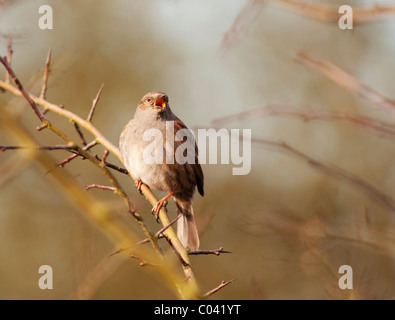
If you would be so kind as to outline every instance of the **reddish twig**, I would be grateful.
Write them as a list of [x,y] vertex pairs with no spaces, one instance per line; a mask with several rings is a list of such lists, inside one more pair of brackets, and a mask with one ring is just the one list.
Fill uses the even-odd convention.
[[48,78],[50,70],[50,64],[52,52],[52,48],[51,50],[50,48],[47,56],[45,69],[43,78],[41,94],[40,93],[40,98],[45,99],[46,97],[47,86],[48,82]]
[[[114,255],[117,254],[118,254],[128,249],[130,249],[130,247],[126,248],[120,248],[115,250],[115,251],[108,255],[109,257]],[[149,243],[149,239],[147,237],[147,239]]]
[[382,133],[395,136],[395,125],[364,116],[342,112],[323,110],[318,110],[303,108],[298,108],[287,105],[268,105],[244,111],[224,117],[213,120],[211,123],[217,127],[221,127],[229,122],[236,120],[254,119],[260,117],[275,115],[286,115],[298,117],[305,121],[315,120],[332,121],[342,121],[347,122],[369,129]]
[[[68,163],[80,155],[81,154],[77,153],[65,159],[58,163],[57,162],[57,166],[62,167],[66,164]],[[86,151],[97,145],[97,141],[95,140],[93,140],[93,141],[83,147],[82,150]]]
[[262,139],[252,138],[252,142],[256,143],[269,145],[278,148],[287,152],[297,157],[302,160],[306,161],[311,167],[325,173],[330,176],[337,179],[345,182],[357,188],[369,196],[384,207],[394,213],[395,211],[395,200],[390,196],[384,193],[366,181],[361,178],[342,169],[332,165],[321,162],[290,146],[284,142],[278,142]]
[[231,27],[225,34],[222,40],[221,47],[226,53],[229,49],[233,46],[244,36],[246,32],[254,18],[258,15],[259,11],[257,7],[264,0],[249,0],[249,2],[245,5],[233,23]]
[[103,88],[104,86],[104,82],[100,87],[100,88],[94,100],[93,101],[92,106],[90,110],[89,114],[87,118],[87,121],[91,122],[93,116],[99,99]]
[[[270,0],[275,4],[294,11],[310,18],[326,22],[337,22],[340,16],[339,12],[339,6],[333,5],[327,5],[301,0],[275,0],[277,1]],[[385,4],[374,3],[370,5],[353,6],[353,20],[354,24],[358,24],[395,17],[395,6],[393,3]]]
[[355,93],[372,102],[377,107],[389,113],[391,116],[395,117],[395,101],[388,99],[376,91],[363,84],[356,78],[347,72],[335,65],[325,60],[316,58],[305,53],[299,53],[296,59],[304,65],[314,70],[318,71],[339,85],[354,93]]
[[110,152],[106,149],[104,152],[103,156],[101,160],[101,162],[105,165],[107,157],[108,157],[109,153]]
[[229,281],[226,281],[228,282],[222,281],[218,286],[204,294],[204,297],[208,297],[212,295],[220,290],[226,286],[230,284],[236,280],[237,279],[233,279]]
[[[106,161],[104,161],[105,166],[106,166],[121,173],[128,175],[128,171],[125,169],[115,165]],[[100,158],[95,154],[96,159],[100,161],[102,161],[102,159]]]
[[23,87],[21,83],[14,73],[9,64],[6,57],[0,57],[0,61],[4,66],[10,76],[21,93],[25,98],[39,119],[43,124],[44,125],[48,126],[49,123],[47,118],[45,116],[40,110],[37,106],[33,99],[30,96]]

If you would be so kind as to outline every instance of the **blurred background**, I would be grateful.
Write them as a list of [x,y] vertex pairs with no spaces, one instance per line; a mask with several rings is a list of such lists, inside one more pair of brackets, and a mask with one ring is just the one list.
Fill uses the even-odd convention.
[[[47,52],[52,47],[52,64],[46,100],[60,105],[85,118],[101,84],[104,88],[92,123],[116,146],[121,130],[133,115],[138,102],[147,91],[163,91],[169,95],[171,108],[190,128],[209,127],[215,119],[267,105],[285,104],[298,108],[354,113],[389,123],[395,122],[389,115],[362,98],[337,85],[321,74],[298,63],[295,58],[301,51],[332,62],[388,98],[393,98],[395,62],[395,19],[380,19],[354,26],[354,30],[341,30],[336,21],[320,21],[283,6],[288,1],[202,0],[185,0],[107,1],[102,0],[32,1],[1,1],[0,14],[0,54],[7,55],[7,35],[12,35],[13,47],[12,67],[30,93],[39,95]],[[215,249],[221,246],[233,253],[219,256],[191,256],[191,263],[203,292],[210,290],[223,280],[238,279],[214,295],[215,299],[392,299],[395,295],[395,213],[354,185],[330,176],[291,154],[263,144],[254,144],[252,148],[252,169],[247,176],[232,176],[232,165],[204,165],[205,181],[205,197],[195,196],[194,209],[201,236],[201,249]],[[51,180],[51,174],[30,163],[23,163],[12,178],[0,183],[0,299],[66,299],[71,297],[98,263],[106,263],[113,248],[107,238],[74,208]],[[305,121],[297,117],[274,115],[225,123],[225,128],[250,128],[254,137],[285,143],[321,162],[338,167],[362,179],[391,198],[395,190],[395,173],[391,164],[395,156],[394,137],[341,121]],[[165,284],[152,275],[152,269],[139,267],[137,260],[121,260],[96,289],[79,297],[93,299],[167,299],[175,297]],[[5,93],[0,95],[0,110],[6,108],[13,112],[42,145],[63,143],[49,131],[35,132],[39,122],[23,99]],[[67,170],[81,186],[93,183],[108,184],[101,172],[87,161],[77,159],[64,167],[52,170]],[[151,207],[133,187],[133,181],[120,174],[115,174],[153,231],[159,229],[150,212]],[[121,219],[133,229],[138,230],[119,197],[108,191],[90,190],[92,194],[105,200],[113,209],[114,219]],[[54,276],[54,290],[40,290],[37,284],[40,265],[52,265]],[[53,8],[53,30],[40,30],[38,9],[43,3]],[[350,265],[353,270],[353,290],[340,290],[338,285],[340,265]],[[74,139],[78,138],[69,121],[50,112],[47,117]],[[4,164],[22,151],[0,152],[0,174],[6,175]],[[351,6],[394,3],[390,1],[348,1]],[[0,126],[0,145],[16,144]],[[50,151],[50,155],[59,162],[70,155],[63,151]],[[324,0],[313,3],[334,8],[344,2]],[[168,206],[170,218],[175,216],[173,201]],[[121,165],[111,154],[107,160]],[[103,150],[98,147],[94,151],[101,155]]]

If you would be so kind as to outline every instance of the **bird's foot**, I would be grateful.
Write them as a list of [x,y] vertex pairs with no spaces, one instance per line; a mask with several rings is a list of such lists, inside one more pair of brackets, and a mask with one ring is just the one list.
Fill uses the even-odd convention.
[[168,202],[167,199],[174,194],[171,192],[169,193],[155,204],[152,209],[153,215],[154,213],[157,223],[159,219],[159,214],[160,210],[166,206]]
[[141,188],[142,184],[143,184],[141,179],[137,179],[135,182],[135,186],[139,193],[142,194]]

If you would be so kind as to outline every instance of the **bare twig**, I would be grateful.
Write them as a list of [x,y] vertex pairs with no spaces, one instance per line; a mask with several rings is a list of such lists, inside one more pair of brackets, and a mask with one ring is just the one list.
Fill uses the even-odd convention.
[[318,71],[342,87],[365,98],[373,103],[377,107],[387,112],[392,116],[395,117],[395,101],[389,99],[374,90],[363,84],[355,77],[333,64],[325,60],[316,58],[305,53],[298,53],[297,60],[306,66]]
[[84,280],[73,293],[70,297],[70,299],[87,300],[94,299],[95,293],[99,290],[102,285],[108,278],[115,273],[125,260],[121,258],[110,259],[106,255],[95,267],[93,270],[91,270]]
[[114,192],[116,192],[116,188],[111,186],[107,186],[95,184],[89,184],[91,185],[87,185],[84,187],[88,190],[95,188],[95,189],[108,190]]
[[384,207],[393,213],[395,213],[395,200],[390,196],[381,191],[363,179],[340,168],[317,160],[283,142],[278,142],[262,139],[252,138],[252,142],[272,146],[278,148],[291,154],[302,160],[306,161],[311,167],[339,180],[343,181],[355,187],[366,194],[371,198]]
[[[76,153],[65,159],[58,163],[57,162],[57,166],[62,167],[66,164],[68,163],[80,155],[81,156],[79,153]],[[82,150],[86,151],[91,149],[93,147],[97,145],[97,141],[95,140],[93,140],[93,141],[83,147]]]
[[[327,5],[311,2],[299,0],[277,0],[275,1],[271,0],[273,3],[301,14],[310,18],[326,22],[337,22],[340,16],[339,12],[339,6],[333,5]],[[384,19],[393,18],[395,15],[395,5],[391,3],[387,4],[380,4],[376,2],[374,4],[357,6],[353,6],[353,20],[355,24],[360,24]]]
[[52,49],[49,49],[48,55],[47,57],[45,69],[43,78],[41,94],[40,93],[40,98],[45,99],[46,97],[47,86],[48,82],[48,78],[50,70],[50,64],[52,52]]
[[[67,145],[54,145],[52,146],[35,146],[35,149],[40,150],[68,150],[69,152],[73,148]],[[24,146],[16,146],[6,145],[4,146],[0,146],[0,150],[4,152],[4,151],[9,150],[26,149],[30,147]]]
[[236,120],[254,119],[259,117],[263,117],[273,115],[286,115],[298,117],[305,121],[315,120],[332,121],[342,121],[351,123],[377,132],[395,136],[395,125],[364,116],[342,112],[338,112],[329,110],[316,110],[309,108],[297,108],[289,105],[271,104],[265,106],[247,110],[242,112],[213,120],[211,123],[217,127],[221,127],[229,122]]
[[[163,234],[164,237],[167,241],[169,245],[173,250],[176,255],[183,266],[184,268],[188,268],[189,266],[189,261],[185,260],[183,256],[181,254],[175,247],[172,242],[172,238],[171,240],[167,235]],[[188,276],[187,274],[187,279],[189,279]]]
[[254,18],[258,15],[259,12],[258,7],[263,0],[249,0],[245,7],[241,11],[233,23],[231,27],[225,34],[222,40],[221,47],[224,52],[228,51],[232,47],[244,36],[248,28],[252,22]]
[[119,172],[127,175],[129,174],[127,170],[118,166],[112,164],[108,162],[105,162],[105,165],[110,168]]
[[[11,65],[12,53],[12,42],[11,37],[9,32],[7,40],[7,59],[8,65]],[[10,81],[10,77],[8,72],[6,72],[6,82],[9,83]]]
[[94,100],[93,101],[92,106],[91,108],[88,116],[87,119],[88,122],[92,122],[91,121],[99,99],[103,88],[104,86],[104,82],[100,87],[100,88]]
[[212,250],[200,250],[188,251],[188,254],[191,255],[208,255],[212,254],[218,256],[222,253],[232,253],[229,251],[225,251],[223,247],[220,247],[220,248]]
[[157,238],[160,238],[166,230],[174,224],[181,216],[181,214],[178,214],[176,218],[172,220],[169,224],[160,229],[155,235]]
[[136,259],[140,261],[139,266],[141,267],[145,266],[150,265],[150,264],[146,262],[146,261],[139,257],[135,255],[131,254],[130,253],[130,257]]
[[49,123],[47,119],[44,114],[40,111],[35,102],[25,90],[22,85],[21,83],[14,73],[9,64],[6,57],[0,57],[0,61],[4,66],[7,72],[10,76],[14,82],[18,89],[25,98],[37,116],[43,124],[48,125]]
[[86,140],[85,138],[78,124],[79,123],[73,122],[74,128],[75,128],[77,132],[79,137],[80,137],[81,142],[85,147],[87,144]]
[[214,294],[226,286],[230,284],[236,280],[237,279],[233,279],[229,281],[222,281],[218,286],[204,294],[204,297],[208,297]]
[[[121,248],[117,249],[108,255],[108,256],[112,256],[124,251],[128,249],[130,249],[130,247],[126,248]],[[148,238],[147,241],[148,242],[149,242]]]
[[104,165],[106,164],[106,160],[109,154],[109,151],[107,150],[105,150],[102,158],[101,161]]

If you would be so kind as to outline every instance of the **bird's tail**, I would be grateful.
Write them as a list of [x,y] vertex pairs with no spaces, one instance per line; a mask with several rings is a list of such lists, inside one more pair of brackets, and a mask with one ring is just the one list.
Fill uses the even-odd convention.
[[192,201],[184,201],[177,199],[175,199],[177,210],[177,214],[181,214],[181,216],[177,222],[177,235],[182,244],[185,248],[189,248],[191,250],[199,250],[199,242],[200,244],[197,228],[195,222],[192,204]]

